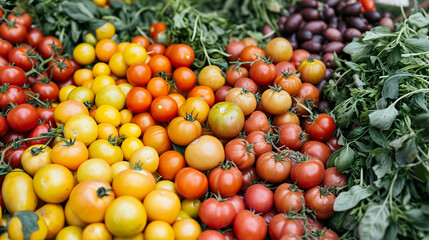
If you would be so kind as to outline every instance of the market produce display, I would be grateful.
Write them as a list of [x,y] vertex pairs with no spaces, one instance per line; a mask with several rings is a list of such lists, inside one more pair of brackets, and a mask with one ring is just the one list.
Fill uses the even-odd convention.
[[1,2],[0,49],[0,185],[0,239],[340,239],[426,239],[428,234],[428,191],[427,100],[428,84],[427,61],[429,16],[423,9],[394,25],[390,13],[377,13],[373,1],[365,0],[354,3],[308,0],[291,3],[259,0],[243,1],[169,1],[44,0],[38,1]]

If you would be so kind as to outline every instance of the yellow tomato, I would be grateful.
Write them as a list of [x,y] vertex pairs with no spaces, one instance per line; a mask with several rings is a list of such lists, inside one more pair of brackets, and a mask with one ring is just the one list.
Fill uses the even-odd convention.
[[127,109],[123,109],[120,111],[121,119],[121,125],[124,125],[126,123],[130,123],[133,117],[133,115],[131,111]]
[[88,109],[86,108],[84,104],[78,101],[74,100],[69,100],[62,102],[55,108],[54,115],[54,119],[58,126],[60,126],[64,124],[68,119],[75,115],[82,114],[90,115],[89,114]]
[[178,106],[178,109],[180,109],[181,105],[185,103],[186,100],[184,96],[178,93],[171,93],[167,96],[169,96],[175,100]]
[[122,53],[126,46],[127,46],[131,43],[129,42],[122,42],[118,44],[118,52],[121,52]]
[[8,225],[8,231],[10,238],[11,239],[15,240],[16,239],[24,239],[23,226],[22,222],[20,217],[26,217],[27,219],[30,218],[29,220],[32,224],[36,224],[38,225],[38,229],[36,231],[32,232],[29,238],[27,239],[32,240],[38,240],[45,239],[47,235],[48,231],[46,223],[43,217],[38,214],[34,212],[26,211],[22,211],[20,212],[16,212],[10,221]]
[[129,83],[121,83],[119,84],[118,85],[118,86],[125,95],[126,97],[128,94],[128,92],[134,87]]
[[75,84],[78,86],[82,86],[84,82],[89,80],[93,80],[94,76],[93,77],[93,73],[90,69],[82,68],[77,70],[76,70],[73,75],[73,79]]
[[94,77],[100,76],[103,75],[110,75],[111,73],[110,68],[107,63],[101,62],[99,62],[94,65],[92,70],[93,72]]
[[184,117],[188,114],[192,114],[192,118],[196,118],[200,123],[205,123],[208,117],[209,112],[210,108],[206,101],[199,97],[189,97],[185,102],[185,103],[180,106],[179,111],[179,116]]
[[218,66],[212,65],[210,65],[203,68],[198,75],[198,84],[202,86],[207,86],[211,88],[214,92],[225,84],[225,79],[223,75],[222,76],[222,71]]
[[173,228],[175,235],[175,239],[178,240],[186,240],[197,239],[201,232],[201,228],[199,224],[196,220],[189,218],[187,219],[182,219],[178,221],[177,221],[173,224]]
[[123,160],[124,159],[123,154],[120,147],[118,146],[112,145],[109,141],[102,139],[101,139],[94,141],[88,148],[89,154],[89,158],[99,158],[103,159],[110,165]]
[[102,106],[98,106],[95,113],[95,119],[97,123],[109,123],[116,127],[118,127],[120,124],[120,114],[118,109],[110,105],[100,105]]
[[82,234],[82,228],[81,228],[77,226],[68,226],[60,230],[55,239],[56,240],[81,240]]
[[119,135],[124,137],[127,138],[132,137],[136,137],[136,138],[140,137],[141,133],[141,129],[140,128],[137,124],[131,123],[126,123],[122,125],[119,130]]
[[132,196],[136,198],[141,201],[145,198],[148,193],[154,190],[156,185],[155,178],[148,171],[142,170],[127,169],[122,171],[113,178],[112,186],[116,196]]
[[87,160],[89,155],[88,150],[83,142],[70,140],[71,141],[66,141],[55,144],[52,150],[51,159],[53,163],[60,164],[72,171],[76,171],[81,163]]
[[168,190],[176,194],[176,195],[178,194],[176,190],[174,182],[173,182],[169,180],[161,180],[156,183],[156,189],[163,189]]
[[21,156],[21,163],[25,171],[32,176],[42,167],[51,163],[52,163],[51,158],[51,148],[45,145],[39,144],[37,145],[33,145],[29,147],[25,150]]
[[103,88],[97,93],[95,98],[95,102],[97,106],[106,105],[111,105],[115,107],[119,110],[121,110],[125,105],[126,97],[125,95],[120,89],[117,85],[110,85]]
[[[109,60],[109,63],[108,63],[112,73],[116,76],[119,77],[125,77],[126,75],[127,70],[128,66],[123,57],[122,52],[118,52],[118,53],[113,54]],[[120,45],[119,43],[118,47],[118,49]]]
[[107,22],[100,27],[95,30],[97,40],[99,41],[103,39],[109,39],[114,36],[115,32],[115,28],[113,24],[109,22]]
[[47,228],[48,232],[46,237],[47,239],[51,239],[55,237],[58,233],[64,226],[65,222],[65,218],[64,211],[62,206],[58,204],[45,204],[35,212],[40,215],[42,215],[47,225]]
[[111,138],[117,137],[118,135],[118,131],[116,127],[109,123],[101,123],[99,124],[98,125],[98,135],[97,139],[101,139],[108,140],[109,136]]
[[95,78],[91,85],[91,90],[95,93],[93,94],[97,94],[103,87],[111,85],[116,85],[115,80],[111,77],[107,75],[101,75],[96,77]]
[[143,234],[144,233],[140,233],[132,237],[127,237],[123,238],[119,237],[114,237],[114,240],[142,240],[144,239]]
[[80,43],[80,44],[76,46],[73,52],[73,57],[76,62],[81,65],[88,65],[94,62],[95,58],[95,51],[94,46],[88,43]]
[[78,169],[76,174],[78,182],[82,182],[89,179],[99,179],[104,180],[109,183],[111,183],[113,179],[113,172],[109,164],[104,159],[98,158],[91,158],[93,159],[89,159],[81,164]]
[[75,139],[82,142],[87,146],[97,139],[98,133],[98,129],[96,121],[88,115],[84,114],[75,115],[68,119],[64,126],[64,137],[67,139]]
[[143,205],[140,201],[133,197],[129,196],[122,196],[115,199],[109,206],[106,212],[105,218],[105,222],[107,227],[112,234],[118,237],[132,237],[142,232],[146,225],[147,220],[147,216],[146,211]]
[[176,218],[175,222],[180,220],[185,219],[191,218],[185,211],[181,210],[180,211],[179,216]]
[[113,174],[113,178],[114,178],[121,172],[127,169],[131,169],[131,165],[130,164],[128,161],[119,161],[121,162],[117,162],[111,165],[112,170]]
[[93,80],[94,79],[92,79],[85,81],[82,85],[82,87],[87,87],[85,88],[91,89],[92,84]]
[[159,220],[164,221],[170,224],[174,222],[179,215],[181,207],[181,204],[178,196],[174,193],[168,190],[162,189],[156,189],[151,192],[145,197],[144,201],[144,205],[147,211],[149,221],[155,220]]
[[85,227],[82,232],[82,240],[110,240],[112,239],[112,235],[111,234],[104,223],[92,223]]
[[201,201],[198,199],[184,199],[181,204],[181,209],[194,219],[198,218],[198,215],[201,204]]
[[130,43],[124,48],[123,52],[122,52],[125,63],[129,66],[133,64],[139,63],[143,63],[145,62],[148,55],[145,48],[142,46],[138,44],[134,43]]
[[70,91],[67,97],[67,100],[75,100],[83,103],[86,102],[87,102],[93,105],[95,96],[92,90],[86,87],[77,87]]
[[57,164],[51,164],[43,167],[38,170],[34,176],[33,183],[34,189],[38,197],[45,202],[50,203],[60,203],[66,200],[69,196],[74,186],[74,178],[72,173],[65,167],[61,165]]
[[[97,41],[95,37],[92,33],[87,33],[84,37],[84,42],[88,43],[94,46],[96,45]],[[105,1],[103,0],[94,0],[94,2],[99,1]]]
[[77,87],[73,85],[68,85],[63,87],[59,90],[59,101],[62,102],[66,101],[70,92],[75,88]]
[[225,160],[224,148],[221,142],[215,137],[208,135],[203,135],[194,141],[186,147],[185,152],[185,159],[188,165],[189,166],[203,172],[212,169],[218,165]]
[[31,177],[26,173],[21,170],[14,170],[5,176],[1,190],[3,201],[5,206],[9,213],[13,214],[16,212],[25,210],[34,211],[36,208],[38,201],[38,199],[33,187],[33,181]]
[[125,160],[129,161],[133,153],[144,146],[141,140],[136,137],[128,137],[123,141],[121,145],[121,149],[123,153]]
[[88,224],[83,221],[72,211],[70,201],[67,201],[64,211],[65,213],[65,218],[68,225],[77,227],[82,228],[86,227]]
[[174,231],[171,225],[163,221],[153,221],[148,224],[148,225],[145,230],[144,235],[144,239],[147,240],[174,240],[175,238]]
[[142,167],[142,169],[146,170],[152,173],[153,173],[157,170],[159,163],[159,156],[156,150],[152,147],[148,146],[145,146],[137,150],[131,155],[130,162],[132,166],[136,166],[137,163],[137,165]]

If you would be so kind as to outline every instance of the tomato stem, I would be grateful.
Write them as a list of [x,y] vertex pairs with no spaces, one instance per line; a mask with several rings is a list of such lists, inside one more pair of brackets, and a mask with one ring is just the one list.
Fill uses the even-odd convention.
[[108,192],[114,191],[112,190],[114,189],[107,189],[103,187],[101,187],[97,189],[97,195],[100,199],[101,198],[108,196],[113,196],[109,194]]

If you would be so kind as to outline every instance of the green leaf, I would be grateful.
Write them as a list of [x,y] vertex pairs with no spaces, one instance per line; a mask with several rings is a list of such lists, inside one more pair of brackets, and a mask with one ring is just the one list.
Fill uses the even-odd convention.
[[353,62],[348,62],[350,61],[346,62],[345,61],[345,65],[354,71],[359,72],[363,71],[362,70],[361,67],[357,64]]
[[388,151],[384,149],[383,149],[380,154],[376,155],[375,158],[377,162],[372,168],[378,179],[380,179],[384,177],[386,173],[390,172],[391,171],[392,161],[391,157]]
[[396,224],[390,224],[386,231],[386,232],[384,236],[383,240],[388,240],[397,239],[398,227],[398,225]]
[[362,41],[366,41],[379,40],[380,38],[387,37],[396,36],[396,34],[392,33],[389,27],[385,26],[378,26],[365,33],[363,38]]
[[405,164],[412,163],[416,159],[417,153],[417,149],[416,138],[412,137],[409,139],[396,150],[395,157],[396,162],[402,165],[407,165]]
[[425,27],[429,25],[429,19],[425,17],[424,17],[422,13],[419,12],[412,15],[408,18],[409,23],[419,28],[421,28]]
[[[428,106],[428,102],[427,102],[425,97],[425,93],[423,92],[424,93],[419,93],[414,95],[413,99],[413,103],[419,108],[420,108],[426,112],[429,112]],[[427,124],[426,126],[428,126]]]
[[398,98],[399,84],[402,79],[407,76],[408,76],[412,75],[408,73],[397,73],[394,75],[392,75],[387,78],[383,86],[382,93],[382,97],[386,99],[388,98],[392,99],[396,99]]
[[421,231],[429,231],[429,215],[423,213],[421,209],[411,209],[406,212],[406,215],[409,219],[411,224],[413,224],[414,225],[412,226]]
[[71,38],[73,42],[78,42],[82,31],[80,30],[79,29],[79,28],[76,23],[77,22],[71,21]]
[[408,38],[410,39],[405,39],[403,45],[408,48],[412,53],[416,53],[425,52],[429,51],[429,39],[427,38]]
[[364,239],[379,240],[383,239],[384,235],[389,224],[388,219],[390,215],[390,212],[386,205],[374,205],[369,207],[366,211],[360,224],[358,230],[360,239]]
[[60,4],[64,12],[73,19],[79,22],[86,22],[92,20],[90,19],[94,19],[94,15],[88,10],[82,2],[70,2],[66,1]]
[[404,187],[405,183],[405,178],[400,176],[399,175],[395,182],[393,188],[392,195],[393,197],[397,197],[402,191]]
[[352,148],[351,149],[349,145],[346,145],[341,151],[336,159],[334,163],[336,168],[338,172],[343,172],[348,169],[353,162],[355,155],[355,154]]
[[402,58],[401,53],[401,48],[399,46],[395,46],[388,56],[387,59],[387,63],[391,65],[395,65],[395,64],[399,63]]
[[398,112],[393,104],[387,108],[379,110],[374,111],[369,114],[370,126],[378,128],[382,130],[386,130],[390,128],[392,124],[395,120],[398,115]]
[[371,186],[363,187],[359,185],[354,185],[349,191],[341,192],[337,197],[335,200],[334,205],[334,210],[337,211],[344,211],[353,208],[362,200],[367,198],[373,194],[376,190],[375,186]]
[[30,239],[31,234],[39,229],[39,226],[37,222],[39,220],[39,216],[34,212],[25,210],[26,211],[19,211],[14,214],[14,217],[18,217],[20,221],[21,221],[24,238],[26,240]]
[[352,58],[361,55],[365,55],[369,54],[372,48],[371,44],[367,43],[357,42],[352,42],[348,44],[343,48],[343,52],[344,52],[352,56]]
[[345,147],[341,148],[331,154],[327,162],[326,167],[328,168],[336,166],[334,164],[339,155],[341,151],[341,150]]
[[390,143],[383,134],[380,130],[381,129],[371,127],[369,130],[370,136],[374,143],[375,143],[382,147],[387,148],[389,147],[389,143]]

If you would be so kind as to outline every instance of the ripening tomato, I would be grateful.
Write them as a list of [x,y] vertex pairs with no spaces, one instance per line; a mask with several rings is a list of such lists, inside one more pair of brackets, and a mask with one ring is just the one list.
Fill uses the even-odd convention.
[[246,47],[244,43],[240,41],[235,41],[237,42],[231,42],[226,45],[225,53],[232,55],[227,58],[228,61],[236,61],[239,57],[244,48]]
[[104,159],[98,158],[91,158],[93,159],[89,159],[81,164],[78,169],[76,173],[76,178],[78,182],[82,182],[89,179],[99,179],[104,180],[109,183],[111,183],[113,178],[113,172],[109,164]]
[[202,222],[208,226],[208,227],[216,229],[226,227],[232,223],[236,214],[234,206],[230,202],[224,201],[220,201],[215,198],[208,198],[202,202],[201,206],[199,210],[199,216]]
[[167,28],[166,24],[162,22],[158,22],[154,23],[150,26],[149,31],[150,36],[152,37],[155,42],[158,42],[158,38],[162,38],[162,34],[164,34],[164,36],[167,29]]
[[291,177],[292,181],[296,183],[298,187],[307,189],[319,185],[323,181],[325,168],[324,167],[323,162],[316,158],[312,158],[295,164],[291,171]]
[[277,115],[285,113],[290,109],[292,102],[292,100],[288,92],[287,92],[283,90],[279,87],[270,87],[270,89],[268,89],[262,94],[261,99],[262,106],[264,107],[265,111],[274,115]]
[[162,221],[157,220],[149,223],[146,227],[144,233],[144,239],[148,240],[167,239],[175,239],[174,232],[174,231],[171,225],[164,221]]
[[274,195],[272,191],[265,186],[261,184],[254,184],[249,187],[245,192],[244,196],[244,200],[248,209],[254,209],[256,214],[257,213],[265,213],[267,212],[273,207],[274,203]]
[[208,180],[206,176],[201,172],[191,167],[185,167],[178,172],[175,177],[175,183],[176,189],[179,193],[179,194],[185,198],[194,199],[199,198],[204,195],[208,188]]
[[307,190],[305,194],[305,198],[306,206],[311,209],[315,211],[316,218],[322,220],[328,219],[328,218],[332,216],[335,212],[333,208],[335,200],[335,195],[332,193],[318,186],[314,187],[311,187],[313,188]]
[[256,164],[256,169],[259,176],[263,179],[269,182],[274,183],[280,183],[285,181],[288,177],[292,166],[288,158],[285,156],[286,154],[281,152],[276,154],[273,152],[267,152],[258,157]]
[[187,117],[176,117],[169,123],[168,128],[168,136],[172,142],[178,145],[185,146],[189,145],[193,141],[201,136],[202,132],[202,128],[200,122],[193,119],[188,115]]
[[238,169],[243,170],[244,170],[254,165],[255,159],[255,155],[253,147],[254,145],[248,143],[245,139],[237,138],[228,142],[225,146],[225,157],[226,159],[234,162]]
[[169,55],[168,56],[166,52],[166,55],[170,60],[173,66],[173,67],[177,68],[182,67],[190,67],[194,62],[195,55],[194,51],[189,45],[185,44],[175,44],[170,51],[171,51]]
[[214,168],[210,173],[208,179],[210,190],[214,193],[220,194],[221,197],[225,198],[230,197],[234,195],[241,189],[242,183],[242,174],[238,168],[234,166],[231,161],[221,163],[219,167]]
[[27,31],[25,26],[23,24],[14,22],[8,22],[10,23],[3,22],[0,26],[0,36],[5,40],[13,44],[22,43],[25,41],[27,35]]
[[149,146],[154,148],[157,152],[160,155],[166,151],[170,150],[171,146],[170,140],[167,131],[164,127],[157,125],[148,128],[143,135],[143,142],[145,146]]
[[188,98],[193,97],[198,97],[206,101],[210,108],[211,107],[214,105],[215,101],[215,95],[213,91],[210,87],[204,86],[194,86],[196,87],[192,88],[188,94]]
[[206,122],[210,109],[210,108],[206,101],[198,97],[188,97],[190,98],[186,99],[185,103],[180,106],[179,111],[179,116],[186,118],[187,116],[190,118],[195,119],[202,124]]
[[121,149],[114,140],[109,141],[104,139],[100,139],[92,142],[88,148],[89,156],[89,158],[99,158],[103,159],[108,162],[109,166],[115,163],[123,160],[123,154]]
[[206,66],[202,69],[201,70],[198,75],[198,84],[202,86],[206,86],[210,87],[214,92],[225,84],[225,79],[223,75],[222,74],[222,70],[218,67],[214,65],[208,65],[210,66]]
[[[265,52],[260,48],[256,46],[246,46],[242,51],[239,56],[241,62],[251,62],[261,57],[265,57]],[[246,68],[248,68],[251,66],[248,64],[243,64],[242,66]]]
[[36,210],[36,213],[42,216],[46,222],[47,226],[48,233],[47,234],[47,239],[50,239],[56,236],[60,230],[64,227],[65,221],[65,219],[64,210],[62,206],[58,204],[46,204]]
[[298,150],[301,148],[303,135],[302,134],[302,129],[298,124],[294,123],[286,123],[281,125],[280,124],[279,133],[279,144],[280,146],[284,146],[290,149],[294,150]]
[[98,106],[105,105],[103,104],[115,106],[119,111],[120,110],[125,106],[126,98],[125,94],[122,91],[117,85],[110,85],[105,87],[104,87],[96,94],[95,99],[95,104]]
[[159,43],[155,43],[151,44],[146,48],[148,52],[148,54],[152,57],[156,55],[164,55],[165,51],[165,46],[163,44]]
[[71,117],[80,114],[89,114],[88,110],[83,103],[79,102],[75,100],[68,100],[63,102],[62,102],[55,108],[54,115],[55,122],[56,122],[58,126],[62,125]]
[[21,170],[15,170],[8,173],[4,179],[2,186],[1,192],[3,201],[6,208],[10,214],[25,210],[33,211],[37,208],[38,198],[33,187],[33,180],[28,174]]
[[277,63],[275,67],[276,67],[276,78],[285,74],[293,74],[296,70],[295,66],[291,63],[287,61],[282,61],[278,63]]
[[83,142],[75,140],[69,139],[71,140],[64,140],[64,142],[61,142],[54,145],[51,155],[52,161],[54,163],[60,164],[73,171],[77,170],[80,164],[87,160],[89,155],[88,150]]
[[234,64],[229,67],[226,73],[226,81],[228,85],[233,86],[234,86],[237,81],[242,78],[248,77],[249,75],[248,71],[246,68],[242,67],[238,67],[238,66]]
[[220,102],[212,107],[209,113],[208,121],[208,125],[217,137],[224,138],[231,138],[237,135],[242,129],[244,125],[244,115],[242,110],[237,104],[228,102]]
[[291,97],[292,96],[296,96],[299,92],[302,85],[301,79],[296,75],[292,74],[284,74],[286,75],[279,76],[274,80],[274,84],[276,84],[280,86],[282,90],[283,90],[289,93]]
[[169,92],[168,89],[168,85],[166,81],[163,78],[159,77],[153,77],[148,83],[146,87],[147,90],[149,91],[153,98],[155,98],[161,96],[167,96]]
[[310,83],[314,85],[316,85],[322,81],[325,76],[326,71],[326,67],[322,60],[314,59],[314,58],[310,56],[310,57],[301,61],[297,68],[300,73],[301,80],[306,83]]
[[32,176],[42,167],[46,165],[48,165],[52,163],[51,158],[51,148],[42,144],[38,144],[36,145],[32,145],[29,147],[22,153],[21,158],[21,162],[22,166],[27,173]]
[[303,49],[297,49],[293,51],[292,58],[291,56],[290,62],[294,64],[295,67],[298,67],[300,65],[301,61],[310,57],[310,53],[307,51]]
[[244,88],[234,88],[230,90],[229,90],[225,98],[226,103],[227,102],[232,102],[236,104],[240,107],[243,112],[244,115],[247,116],[251,114],[255,110],[257,105],[257,101],[255,95],[251,92],[248,90]]
[[141,201],[147,196],[147,194],[155,189],[155,179],[151,173],[143,169],[137,169],[127,169],[122,171],[115,176],[112,183],[112,187],[114,192],[116,196],[131,196]]
[[172,65],[170,61],[166,56],[162,55],[156,55],[152,57],[151,57],[147,65],[148,65],[151,71],[152,75],[153,76],[157,75],[155,74],[163,73],[167,75],[167,76],[171,76],[172,71],[173,73]]
[[127,76],[128,81],[132,84],[136,86],[141,87],[145,86],[149,81],[151,79],[152,73],[151,69],[147,64],[143,63],[138,63],[131,65],[128,69],[126,74]]
[[288,61],[291,59],[293,52],[292,46],[288,40],[282,37],[278,37],[273,39],[268,42],[265,48],[265,52],[267,56],[268,57],[272,59],[273,59],[274,63],[277,63],[281,61]]
[[133,117],[131,122],[138,125],[140,127],[142,134],[151,126],[157,125],[156,124],[156,122],[151,115],[151,114],[147,112],[145,112],[137,114]]
[[[118,77],[124,77],[128,74],[127,73],[128,66],[124,59],[123,53],[121,52],[115,52],[110,58],[108,64],[113,74]],[[119,45],[120,45],[119,43],[118,47],[119,49]]]
[[68,139],[74,138],[79,141],[83,142],[87,146],[97,139],[98,133],[98,129],[96,121],[88,115],[84,114],[78,114],[70,117],[64,125],[64,137]]
[[29,232],[24,231],[23,227],[27,222],[22,219],[37,219],[37,222],[34,224],[39,228],[29,234],[25,239],[35,240],[38,239],[46,239],[48,231],[46,223],[43,216],[34,212],[26,211],[22,211],[16,213],[10,220],[7,225],[8,229],[8,235],[7,239],[20,239],[24,239],[24,237]]
[[188,166],[192,167],[200,171],[206,171],[211,169],[217,166],[220,162],[224,161],[225,157],[224,148],[221,142],[215,137],[208,135],[203,135],[194,141],[186,147],[185,152],[185,158]]
[[261,131],[253,131],[255,132],[251,132],[246,138],[246,142],[247,140],[249,144],[253,144],[254,154],[255,152],[255,157],[257,158],[264,153],[268,152],[272,150],[272,138],[273,136],[267,133],[265,133]]
[[196,220],[192,219],[182,219],[177,221],[173,224],[174,236],[175,234],[175,239],[179,240],[192,239],[197,239],[201,232],[201,228],[199,224]]
[[274,203],[276,208],[278,212],[283,213],[288,213],[291,211],[298,212],[302,209],[302,205],[304,196],[303,192],[295,185],[294,185],[287,183],[283,183],[277,187],[274,193]]
[[266,63],[263,61],[258,61],[253,64],[252,64],[250,68],[249,73],[250,78],[256,82],[258,84],[263,85],[267,85],[271,84],[274,80],[276,76],[276,69],[274,64],[270,63]]
[[249,240],[262,240],[266,238],[267,232],[267,228],[266,223],[263,217],[255,214],[247,210],[243,210],[237,214],[234,220],[233,225],[234,233],[237,239],[240,240],[248,239]]
[[82,231],[82,236],[81,234],[82,239],[105,239],[110,240],[112,239],[112,235],[109,231],[104,223],[98,222],[100,223],[92,223],[86,226]]
[[286,113],[274,116],[272,123],[273,125],[278,127],[285,123],[290,123],[288,122],[294,123],[299,125],[300,123],[299,117],[295,114],[288,112],[286,112]]

